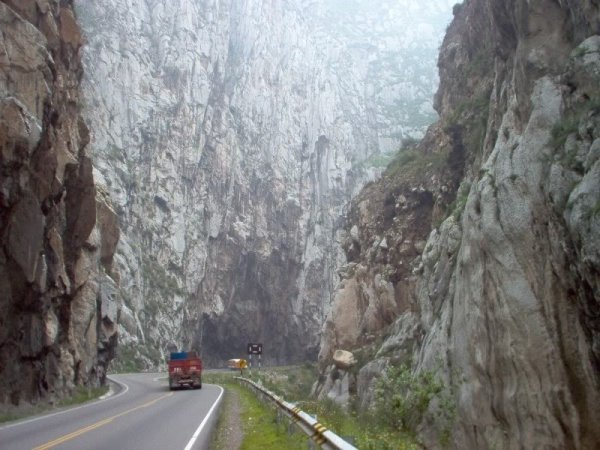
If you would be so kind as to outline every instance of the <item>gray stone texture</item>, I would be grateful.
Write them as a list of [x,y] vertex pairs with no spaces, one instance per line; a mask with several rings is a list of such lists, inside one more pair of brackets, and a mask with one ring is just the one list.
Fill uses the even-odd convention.
[[0,209],[0,407],[2,411],[28,403],[52,402],[70,394],[76,386],[94,387],[102,383],[116,344],[116,320],[121,299],[115,295],[111,314],[105,313],[107,304],[100,294],[102,285],[113,282],[108,276],[109,265],[103,264],[100,257],[110,261],[119,233],[117,218],[107,198],[97,197],[90,160],[86,155],[89,133],[80,116],[80,81],[82,68],[79,53],[83,42],[70,1],[22,0],[0,2]]
[[[597,141],[600,132],[598,35],[600,15],[596,1],[510,1],[472,0],[457,7],[440,52],[440,84],[435,103],[441,118],[417,148],[422,156],[452,148],[440,169],[419,179],[410,177],[411,164],[386,176],[360,193],[351,206],[348,240],[343,244],[350,264],[362,269],[343,273],[332,312],[358,303],[361,309],[354,322],[340,320],[334,313],[327,318],[319,357],[324,368],[330,363],[331,351],[344,341],[346,351],[360,352],[372,345],[366,335],[367,330],[384,340],[373,360],[359,370],[357,394],[363,407],[372,403],[372,390],[378,374],[372,368],[411,361],[414,373],[431,371],[446,384],[456,410],[450,438],[451,448],[596,448],[599,442],[600,386],[599,188]],[[382,297],[369,295],[382,278],[391,284],[400,309],[386,308],[394,317],[374,331],[364,319],[372,307],[380,305]],[[417,430],[427,448],[442,448],[442,435],[448,424],[437,418],[435,402]],[[407,253],[406,241],[407,230],[427,239],[423,252]],[[411,205],[406,193],[431,192]],[[426,207],[429,215],[420,221],[414,211]],[[385,237],[388,248],[372,247]],[[398,267],[411,267],[410,271],[399,273]]]

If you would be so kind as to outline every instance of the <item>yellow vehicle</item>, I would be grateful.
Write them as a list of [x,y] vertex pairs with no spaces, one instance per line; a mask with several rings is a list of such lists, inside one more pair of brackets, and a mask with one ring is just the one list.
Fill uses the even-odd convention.
[[244,359],[229,359],[227,363],[228,368],[234,370],[241,370],[247,368],[247,361]]

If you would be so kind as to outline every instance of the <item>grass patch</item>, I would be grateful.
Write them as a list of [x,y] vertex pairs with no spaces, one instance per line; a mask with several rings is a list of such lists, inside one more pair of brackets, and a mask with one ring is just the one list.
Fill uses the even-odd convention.
[[74,391],[73,395],[58,402],[58,407],[64,407],[78,405],[100,397],[108,392],[109,388],[108,386],[103,386],[92,388],[81,386]]
[[0,423],[11,422],[42,413],[51,409],[50,407],[40,407],[42,406],[33,407],[33,406],[23,411],[8,412],[0,414]]
[[[316,418],[319,422],[338,435],[362,450],[413,450],[422,448],[411,431],[395,429],[382,421],[380,417],[371,412],[360,413],[352,406],[344,408],[329,399],[319,400],[310,397],[312,383],[316,380],[317,370],[313,365],[307,364],[301,366],[293,366],[277,368],[268,368],[245,373],[246,377],[261,383],[266,388],[287,401],[298,405],[302,410]],[[241,387],[232,378],[240,374],[236,372],[229,374],[207,374],[204,379],[208,382],[222,385],[228,388],[242,389],[250,395],[255,395],[251,390]],[[263,447],[264,443],[259,444],[251,441],[256,447],[241,447],[246,449],[261,448],[278,448],[276,447]],[[306,448],[306,437],[298,432],[302,446],[297,448]],[[296,448],[283,446],[282,448]]]
[[285,366],[283,367],[254,370],[246,375],[257,382],[259,382],[268,389],[290,402],[296,402],[308,398],[311,392],[313,384],[317,378],[318,374],[316,366],[312,364],[305,364],[301,366]]
[[51,411],[58,408],[68,407],[78,405],[98,398],[108,392],[109,386],[103,386],[92,388],[81,386],[76,388],[72,395],[59,401],[55,405],[48,403],[42,403],[35,405],[26,405],[18,407],[14,407],[13,411],[8,411],[0,414],[0,423],[11,422]]
[[350,441],[358,448],[362,450],[416,450],[422,448],[413,433],[390,427],[380,421],[378,417],[369,412],[365,413],[358,413],[352,408],[343,408],[332,400],[325,399],[318,401],[310,401],[302,402],[298,405],[306,412],[318,418],[318,421],[344,439]]
[[445,164],[447,157],[447,152],[435,152],[428,154],[423,153],[415,148],[408,147],[404,147],[396,154],[394,158],[385,170],[384,175],[393,178],[400,176],[407,179],[423,180],[423,172],[427,169],[437,170]]
[[[222,374],[207,374],[203,377],[205,382],[218,384],[224,387],[226,391],[234,391],[240,397],[241,415],[243,433],[242,450],[252,450],[256,449],[267,450],[292,449],[303,450],[307,448],[307,436],[299,431],[289,434],[288,431],[287,420],[277,424],[277,416],[275,412],[275,407],[268,404],[263,404],[251,390],[239,384],[232,378],[240,373]],[[225,420],[219,419],[215,435],[225,434],[218,426],[224,427]],[[217,450],[226,450],[223,443],[217,437],[214,442]],[[228,413],[226,404],[221,413],[222,415]]]
[[243,424],[244,438],[241,446],[242,450],[263,449],[267,450],[271,449],[275,450],[284,448],[303,450],[306,448],[306,439],[305,435],[298,433],[288,435],[286,423],[276,424],[276,416],[273,409],[265,407],[252,392],[245,388],[233,384],[231,388],[237,390],[240,396],[243,420]]

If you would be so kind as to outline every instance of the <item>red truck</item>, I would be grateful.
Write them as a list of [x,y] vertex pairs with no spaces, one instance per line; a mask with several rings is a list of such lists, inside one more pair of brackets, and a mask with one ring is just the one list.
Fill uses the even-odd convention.
[[171,352],[168,363],[169,379],[169,385],[170,391],[180,387],[187,386],[197,389],[202,389],[202,361],[195,351],[191,351],[189,352]]

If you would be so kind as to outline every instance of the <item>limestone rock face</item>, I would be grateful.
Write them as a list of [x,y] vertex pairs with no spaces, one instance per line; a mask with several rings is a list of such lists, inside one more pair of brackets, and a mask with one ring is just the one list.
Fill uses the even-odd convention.
[[334,268],[342,258],[336,233],[349,198],[382,170],[375,163],[408,136],[420,136],[434,117],[430,99],[436,84],[434,56],[450,14],[451,1],[422,1],[426,12],[409,7],[409,1],[356,2],[349,8],[329,0],[288,2],[159,0],[112,0],[100,2],[75,1],[88,44],[84,50],[86,106],[85,114],[93,133],[93,150],[98,179],[107,185],[123,225],[123,236],[116,253],[126,300],[120,322],[122,343],[137,354],[138,361],[149,366],[161,361],[169,344],[200,349],[207,363],[223,364],[226,359],[244,354],[247,342],[263,342],[266,360],[288,362],[315,358],[321,329],[336,276]]
[[[600,12],[595,2],[470,0],[457,7],[440,52],[440,84],[435,103],[441,117],[411,157],[391,166],[381,180],[366,188],[353,203],[344,246],[351,266],[345,266],[332,310],[344,310],[344,305],[358,305],[361,312],[342,322],[332,313],[326,321],[319,355],[326,367],[338,342],[354,342],[353,354],[370,346],[375,358],[358,371],[357,384],[360,405],[370,404],[377,374],[372,369],[412,361],[414,373],[433,372],[444,381],[457,412],[451,425],[451,448],[595,448],[600,440],[597,424],[600,419],[600,362],[599,215],[598,136],[600,132],[599,36]],[[440,421],[435,401],[417,429],[427,448],[441,447],[441,436],[449,425]],[[410,177],[417,161],[422,161],[424,179]],[[388,303],[388,288],[371,295],[381,285],[390,286],[396,303]],[[367,329],[384,340],[382,346],[367,338]],[[447,152],[440,165],[427,158]],[[429,193],[413,200],[406,193]],[[346,324],[354,320],[361,333]],[[373,308],[386,314],[372,315]]]
[[104,381],[106,368],[114,352],[119,299],[113,278],[112,258],[119,236],[118,220],[107,196],[100,196],[94,184],[91,160],[85,155],[90,133],[80,117],[80,81],[82,70],[79,54],[83,41],[75,20],[71,1],[1,1],[0,4],[0,154],[0,403],[2,407],[59,398],[69,393],[77,385],[95,386]]

